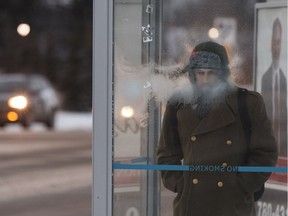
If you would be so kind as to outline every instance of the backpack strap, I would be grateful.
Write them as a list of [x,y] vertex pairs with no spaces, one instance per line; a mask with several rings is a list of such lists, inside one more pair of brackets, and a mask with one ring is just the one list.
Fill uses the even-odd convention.
[[[246,138],[247,148],[250,144],[251,132],[251,123],[247,107],[247,101],[246,99],[248,91],[247,89],[239,88],[238,89],[238,109],[242,125],[245,135]],[[254,201],[257,201],[263,196],[265,189],[264,183],[259,190],[254,193]],[[248,153],[247,156],[248,157],[249,157]]]
[[251,131],[251,122],[249,117],[249,113],[248,113],[246,97],[248,92],[248,90],[243,88],[238,88],[238,109],[242,125],[245,134],[247,145],[248,146],[250,145]]

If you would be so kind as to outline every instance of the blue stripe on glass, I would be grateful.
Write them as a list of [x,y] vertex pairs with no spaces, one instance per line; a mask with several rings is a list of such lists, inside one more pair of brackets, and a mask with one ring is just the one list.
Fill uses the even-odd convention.
[[[145,170],[150,170],[169,171],[191,171],[190,166],[188,165],[156,165],[148,164],[150,165],[138,164],[124,164],[114,163],[113,165],[113,169],[118,169]],[[240,166],[236,166],[236,169],[230,169],[231,170],[239,172],[288,172],[288,167],[266,167]],[[235,166],[231,167],[235,168]],[[229,171],[229,169],[225,170]],[[202,170],[197,170],[200,171]]]
[[134,164],[113,164],[113,169],[129,169],[146,170],[161,170],[178,171],[187,171],[189,170],[189,166],[175,165],[152,165]]

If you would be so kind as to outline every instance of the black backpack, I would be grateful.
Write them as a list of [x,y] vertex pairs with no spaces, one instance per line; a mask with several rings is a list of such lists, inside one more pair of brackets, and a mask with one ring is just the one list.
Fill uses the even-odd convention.
[[[248,91],[247,89],[239,88],[238,89],[238,108],[242,125],[245,135],[247,143],[248,146],[250,144],[251,130],[251,124],[248,111],[247,109],[246,96]],[[265,189],[264,183],[259,190],[254,193],[254,201],[257,201],[263,196]]]

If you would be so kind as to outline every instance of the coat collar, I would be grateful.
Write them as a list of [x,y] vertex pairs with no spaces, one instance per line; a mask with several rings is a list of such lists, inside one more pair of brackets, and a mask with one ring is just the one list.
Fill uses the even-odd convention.
[[238,111],[237,95],[237,91],[233,91],[226,97],[225,102],[224,102],[220,104],[216,107],[210,110],[210,111],[199,123],[195,128],[192,135],[197,135],[213,131],[226,126],[227,125],[231,124],[232,122],[236,121],[236,115]]

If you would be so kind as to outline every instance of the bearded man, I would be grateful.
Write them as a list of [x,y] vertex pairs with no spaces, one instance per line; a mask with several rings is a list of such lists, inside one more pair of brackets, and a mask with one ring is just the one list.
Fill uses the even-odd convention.
[[[158,164],[167,165],[219,166],[223,167],[232,166],[275,166],[277,158],[277,145],[271,129],[271,123],[267,117],[263,100],[260,94],[252,91],[247,91],[245,99],[251,125],[249,140],[246,135],[239,112],[238,101],[238,88],[232,85],[229,79],[229,63],[225,47],[213,42],[204,42],[194,47],[189,63],[185,69],[188,73],[192,87],[190,95],[185,99],[176,95],[168,101],[165,112],[157,154]],[[173,203],[174,216],[255,216],[254,193],[260,189],[272,173],[223,172],[191,171],[161,171],[164,186],[177,194]]]

